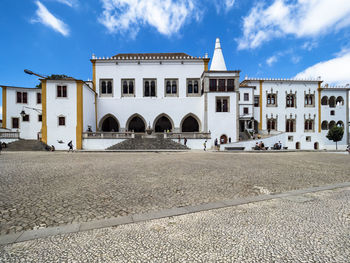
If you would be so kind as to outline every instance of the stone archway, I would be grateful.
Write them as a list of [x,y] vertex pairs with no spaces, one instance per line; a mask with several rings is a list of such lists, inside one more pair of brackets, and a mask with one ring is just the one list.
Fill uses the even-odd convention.
[[199,132],[201,128],[200,125],[200,123],[199,118],[192,114],[188,114],[182,119],[181,124],[181,131],[184,132]]
[[319,149],[319,144],[320,143],[316,142],[314,144],[314,149],[317,150]]
[[224,134],[220,136],[220,144],[226,144],[227,142],[227,136]]
[[144,119],[141,115],[137,114],[135,114],[131,116],[127,122],[127,124],[126,126],[128,131],[133,131],[136,133],[144,133],[146,128],[146,123]]
[[173,131],[174,127],[174,124],[172,120],[169,116],[165,114],[161,114],[155,119],[153,127],[154,131],[159,133],[160,131],[161,133],[168,130],[170,131]]
[[100,124],[99,127],[100,131],[107,132],[119,132],[120,126],[118,121],[116,117],[111,114],[107,114],[100,120]]

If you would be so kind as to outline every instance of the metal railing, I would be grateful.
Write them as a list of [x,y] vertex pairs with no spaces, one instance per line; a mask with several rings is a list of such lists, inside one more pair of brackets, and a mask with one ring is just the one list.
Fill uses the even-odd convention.
[[0,138],[7,139],[19,139],[19,132],[0,132]]
[[174,139],[178,139],[180,136],[180,139],[186,138],[187,139],[211,139],[211,133],[192,132],[183,132],[181,133],[172,132],[168,133],[164,133],[164,138]]
[[126,139],[135,138],[135,134],[132,132],[84,132],[83,134],[83,138],[88,139]]

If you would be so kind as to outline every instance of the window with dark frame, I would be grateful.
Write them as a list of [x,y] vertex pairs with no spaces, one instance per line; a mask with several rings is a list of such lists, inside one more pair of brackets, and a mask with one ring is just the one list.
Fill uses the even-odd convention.
[[254,107],[259,107],[259,96],[255,96],[254,99]]
[[20,103],[27,104],[28,97],[27,92],[16,92],[16,103]]
[[144,97],[155,97],[156,95],[156,81],[154,80],[144,80]]
[[267,130],[277,130],[277,120],[272,118],[268,119],[267,120]]
[[295,100],[295,95],[291,94],[288,94],[286,97],[286,107],[293,107],[293,109],[296,105]]
[[210,91],[217,91],[217,79],[209,79],[209,87]]
[[305,132],[313,132],[314,128],[314,120],[307,119],[309,120],[305,120],[304,124],[304,128]]
[[244,93],[244,101],[249,101],[249,93]]
[[122,94],[123,96],[130,95],[134,95],[134,80],[132,79],[122,79]]
[[295,119],[287,119],[286,122],[286,132],[295,132]]
[[305,94],[305,106],[314,106],[314,95],[312,94]]
[[100,82],[100,96],[112,96],[113,94],[113,81],[109,79],[101,79]]
[[277,106],[277,95],[275,94],[267,94],[267,105],[270,106]]
[[177,80],[175,79],[166,79],[165,82],[166,87],[165,92],[166,97],[168,95],[176,95],[177,93]]
[[234,91],[234,79],[227,79],[227,91]]
[[216,98],[216,112],[227,112],[229,111],[229,107],[228,102],[229,104],[229,98],[222,98],[218,97],[220,98]]
[[38,116],[38,122],[42,122],[42,115],[40,113]]
[[249,114],[249,108],[248,107],[244,107],[243,110],[243,112],[245,115]]
[[66,98],[67,96],[67,86],[58,85],[57,88],[57,97],[62,98]]
[[225,91],[225,87],[226,89],[225,85],[225,81],[226,83],[225,79],[219,79],[218,82],[219,86],[218,84],[218,91]]
[[59,126],[65,126],[65,117],[63,116],[59,116],[58,118],[58,122]]
[[42,102],[41,97],[41,93],[37,93],[37,104],[41,104]]

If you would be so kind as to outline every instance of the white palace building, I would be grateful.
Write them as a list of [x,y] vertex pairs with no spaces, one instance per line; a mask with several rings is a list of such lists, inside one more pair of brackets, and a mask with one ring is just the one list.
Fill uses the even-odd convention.
[[349,139],[349,87],[331,87],[319,80],[278,79],[254,79],[246,78],[240,83],[240,70],[227,70],[219,40],[217,38],[213,57],[209,68],[210,59],[207,54],[203,57],[193,57],[183,53],[166,53],[120,54],[110,57],[97,57],[93,55],[91,60],[93,72],[92,81],[84,81],[69,77],[55,78],[41,78],[41,88],[22,88],[2,85],[2,125],[0,140],[7,142],[20,139],[38,139],[58,150],[67,148],[67,143],[72,140],[75,149],[102,150],[137,136],[161,136],[183,144],[186,137],[188,147],[194,149],[203,149],[203,144],[206,140],[208,149],[212,147],[216,138],[222,151],[226,148],[251,150],[257,141],[264,141],[265,146],[271,147],[279,141],[289,149],[335,149],[335,143],[327,139],[326,135],[330,127],[337,125],[344,127],[344,137],[338,144],[339,149],[345,149]]

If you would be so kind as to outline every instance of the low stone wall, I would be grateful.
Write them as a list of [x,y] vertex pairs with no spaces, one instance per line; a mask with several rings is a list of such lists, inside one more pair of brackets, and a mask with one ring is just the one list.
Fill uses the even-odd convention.
[[84,138],[83,141],[83,149],[86,150],[104,150],[114,145],[122,142],[126,140],[124,139],[113,139],[89,138]]

